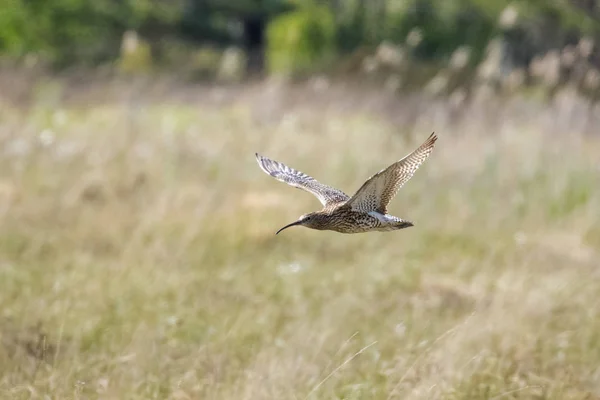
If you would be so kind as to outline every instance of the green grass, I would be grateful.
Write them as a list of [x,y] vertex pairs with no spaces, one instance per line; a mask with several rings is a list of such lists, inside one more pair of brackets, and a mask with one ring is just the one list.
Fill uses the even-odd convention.
[[429,135],[430,130],[400,130],[373,115],[325,111],[293,112],[280,122],[259,122],[251,105],[243,102],[219,108],[198,108],[193,105],[149,103],[132,110],[117,102],[89,108],[63,106],[25,111],[6,108],[0,115],[0,398],[12,399],[588,399],[600,397],[600,277],[597,262],[600,252],[599,141],[570,135],[543,136],[543,126],[533,123],[476,133],[484,122],[464,120],[461,126],[434,126],[440,138],[434,153],[392,202],[391,213],[415,222],[415,227],[397,232],[348,235],[294,228],[275,237],[277,228],[320,206],[314,197],[273,180],[260,171],[253,158],[256,151],[286,163],[352,194],[367,177],[404,155]]

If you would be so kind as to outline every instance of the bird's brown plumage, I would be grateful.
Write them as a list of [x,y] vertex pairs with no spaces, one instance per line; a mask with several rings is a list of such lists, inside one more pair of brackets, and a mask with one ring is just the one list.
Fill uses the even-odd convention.
[[438,138],[433,132],[426,141],[417,149],[397,162],[382,170],[368,179],[347,203],[353,210],[366,212],[371,211],[376,211],[383,214],[387,214],[387,206],[398,191],[414,174],[423,162],[427,159],[431,152],[437,139]]
[[307,174],[292,168],[284,164],[256,154],[257,161],[262,170],[276,179],[315,195],[323,205],[323,210],[302,216],[299,220],[287,226],[300,225],[319,230],[332,230],[343,233],[356,233],[374,230],[383,231],[402,229],[414,225],[410,222],[387,214],[387,206],[398,191],[414,174],[419,167],[429,156],[438,137],[433,132],[426,141],[414,151],[398,161],[369,178],[352,197],[337,189],[323,184]]
[[317,197],[324,207],[347,201],[350,197],[343,192],[337,189],[323,184],[312,177],[300,171],[294,169],[284,164],[260,155],[256,153],[256,157],[259,165],[263,171],[280,181],[288,184],[299,189],[305,190]]

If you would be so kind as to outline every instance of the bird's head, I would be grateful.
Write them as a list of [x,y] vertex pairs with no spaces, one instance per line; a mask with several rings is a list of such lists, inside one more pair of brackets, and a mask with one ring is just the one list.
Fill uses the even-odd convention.
[[325,229],[327,221],[327,217],[324,213],[318,212],[313,212],[301,216],[298,220],[283,227],[275,233],[277,234],[287,228],[294,226],[302,226],[313,229],[321,230]]

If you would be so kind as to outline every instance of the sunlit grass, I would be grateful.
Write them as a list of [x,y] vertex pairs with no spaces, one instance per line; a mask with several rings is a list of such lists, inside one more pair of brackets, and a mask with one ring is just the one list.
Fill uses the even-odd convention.
[[[253,111],[257,105],[241,103],[217,109],[178,104],[131,107],[116,103],[92,108],[44,108],[3,113],[0,120],[0,301],[1,307],[0,388],[3,398],[202,399],[589,399],[600,396],[600,281],[599,269],[600,179],[598,138],[543,135],[544,122],[521,123],[522,118],[478,132],[486,124],[475,116],[448,128],[423,114],[414,128],[402,130],[372,115],[313,110],[291,111],[275,121],[262,122]],[[392,202],[391,213],[415,222],[415,227],[393,233],[346,235],[293,228],[275,237],[275,230],[320,205],[312,196],[277,182],[260,171],[254,160],[255,151],[284,162],[352,194],[367,177],[401,157],[433,131],[441,137],[432,156]]]

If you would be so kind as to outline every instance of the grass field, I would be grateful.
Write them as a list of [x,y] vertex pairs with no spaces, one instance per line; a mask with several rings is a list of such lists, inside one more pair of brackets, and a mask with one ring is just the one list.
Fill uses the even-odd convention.
[[[315,106],[289,107],[266,119],[269,104],[245,99],[215,108],[190,102],[150,101],[134,107],[122,100],[88,106],[45,104],[24,108],[4,107],[0,113],[0,398],[16,399],[600,399],[600,137],[586,137],[551,106],[528,109],[516,103],[468,109],[457,122],[448,122],[443,104],[419,112],[408,126],[361,109],[352,112]],[[434,130],[440,138],[431,157],[391,203],[391,213],[414,222],[415,226],[398,232],[349,235],[292,228],[275,237],[275,230],[320,206],[314,197],[269,178],[255,165],[254,152],[272,157],[352,194],[366,178],[412,150]]]

